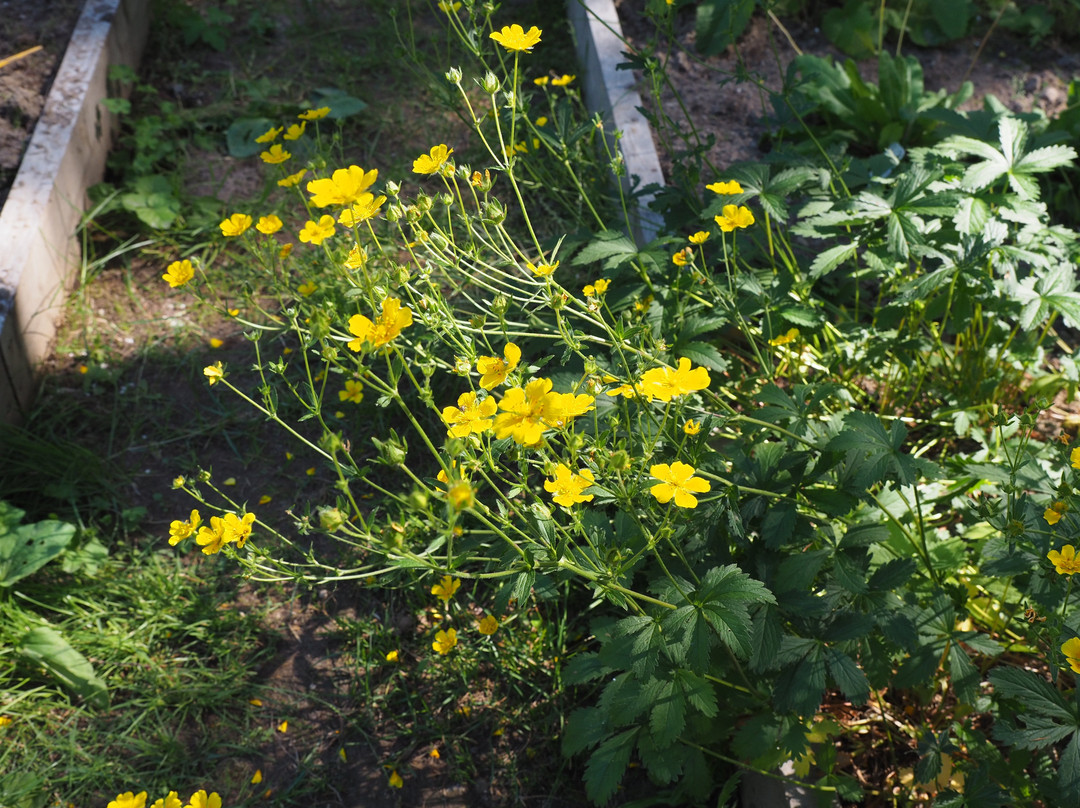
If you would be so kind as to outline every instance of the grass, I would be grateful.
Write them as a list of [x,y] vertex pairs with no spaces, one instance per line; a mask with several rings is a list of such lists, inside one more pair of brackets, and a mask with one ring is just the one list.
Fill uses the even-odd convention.
[[[303,533],[307,503],[324,499],[331,480],[308,451],[234,401],[206,387],[201,367],[221,358],[240,371],[249,354],[242,326],[228,316],[192,312],[159,280],[165,264],[178,255],[202,255],[213,280],[242,300],[257,301],[260,289],[206,238],[229,208],[212,197],[276,192],[220,154],[224,130],[236,114],[276,114],[300,104],[312,87],[332,85],[366,99],[370,108],[341,129],[341,160],[379,167],[386,176],[408,174],[414,156],[462,131],[424,76],[403,69],[405,52],[391,45],[406,20],[393,0],[326,3],[239,0],[219,6],[191,3],[202,24],[176,3],[159,3],[126,139],[112,161],[111,183],[122,191],[136,162],[170,178],[183,202],[183,215],[168,231],[148,232],[114,204],[102,204],[85,226],[84,243],[90,252],[36,408],[22,428],[0,430],[0,496],[40,519],[53,515],[77,524],[81,542],[93,537],[110,551],[101,569],[67,574],[55,562],[0,597],[35,621],[48,621],[88,660],[110,689],[110,707],[95,711],[38,671],[0,650],[0,714],[12,721],[0,729],[0,804],[31,808],[53,804],[104,805],[119,792],[147,790],[152,801],[170,791],[218,790],[229,805],[414,804],[439,796],[468,803],[581,802],[579,776],[558,753],[560,717],[566,711],[559,675],[569,646],[584,630],[575,614],[586,609],[562,590],[516,611],[494,636],[446,659],[431,652],[432,636],[446,611],[423,580],[392,592],[346,585],[313,591],[241,581],[225,558],[178,552],[165,543],[170,520],[186,518],[194,502],[169,484],[174,476],[209,469],[227,492],[288,533]],[[433,22],[434,5],[418,3],[416,51],[442,66],[447,45]],[[479,588],[449,603],[459,620],[472,622],[489,609],[493,593]],[[559,11],[538,2],[530,12],[545,27],[567,26]],[[370,406],[347,416],[387,430],[386,412]],[[558,72],[573,70],[569,45],[553,52]],[[405,779],[400,793],[386,784],[392,769]],[[214,9],[234,17],[216,31]]]

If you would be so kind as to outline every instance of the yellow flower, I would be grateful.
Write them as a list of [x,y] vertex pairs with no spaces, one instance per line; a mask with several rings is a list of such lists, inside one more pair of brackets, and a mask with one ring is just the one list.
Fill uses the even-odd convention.
[[286,733],[288,729],[288,721],[286,720],[280,723],[276,728],[280,733]]
[[385,655],[385,660],[392,663],[399,661],[399,652],[396,650],[392,650]]
[[354,351],[360,351],[364,342],[369,342],[376,348],[381,348],[398,336],[404,328],[412,324],[412,310],[407,306],[402,306],[398,298],[385,298],[382,303],[382,313],[374,324],[369,318],[362,315],[355,315],[350,318],[348,329],[356,338],[348,342],[348,347]]
[[365,192],[351,206],[340,214],[338,220],[341,224],[347,227],[352,227],[377,216],[380,208],[386,200],[385,196],[381,195],[377,197],[370,193]]
[[1048,553],[1047,557],[1053,564],[1058,573],[1064,575],[1071,575],[1080,572],[1080,558],[1077,557],[1075,547],[1070,544],[1066,544],[1060,551],[1052,550]]
[[199,512],[193,509],[190,516],[189,520],[185,521],[175,520],[171,522],[169,544],[173,546],[195,533],[199,526],[201,519]]
[[278,180],[277,184],[282,187],[292,187],[298,185],[307,172],[307,169],[305,168],[280,180]]
[[558,267],[560,262],[555,260],[554,264],[546,264],[542,263],[537,266],[527,262],[527,265],[530,271],[534,274],[541,277],[551,275]]
[[147,796],[145,791],[138,794],[134,794],[130,791],[117,795],[116,799],[108,803],[107,808],[144,808]]
[[252,530],[252,525],[256,518],[255,513],[245,513],[242,518],[230,512],[223,519],[223,526],[222,530],[225,542],[236,543],[239,548],[243,547]]
[[291,158],[292,154],[284,150],[281,144],[274,144],[266,151],[260,153],[260,157],[265,163],[273,165],[280,164]]
[[534,25],[526,33],[520,24],[502,27],[500,32],[492,32],[489,37],[510,51],[529,51],[540,42],[541,30]]
[[359,245],[354,245],[351,249],[349,254],[344,262],[345,269],[359,269],[366,263],[367,257],[366,252]]
[[238,213],[234,213],[229,218],[222,221],[219,225],[222,233],[226,237],[237,237],[243,234],[252,224],[252,217],[246,214]]
[[273,128],[273,127],[260,136],[255,138],[255,142],[260,144],[273,142],[283,130],[283,127]]
[[703,424],[690,419],[684,423],[683,428],[684,433],[689,436],[694,436],[700,433]]
[[311,282],[307,282],[298,286],[297,290],[302,296],[307,297],[314,293],[318,289],[318,285],[312,281]]
[[437,748],[433,747],[429,753],[430,758],[438,759],[441,757],[439,752]]
[[[397,770],[392,770],[388,782],[390,787],[399,789],[403,787],[403,781]],[[447,652],[440,651],[440,653],[445,653]]]
[[503,411],[496,417],[494,425],[496,438],[501,439],[510,437],[516,442],[523,445],[533,445],[539,442],[545,430],[555,427],[564,414],[563,398],[560,394],[551,392],[552,383],[551,379],[536,379],[528,383],[525,388],[510,388],[499,403],[499,409]]
[[687,249],[678,251],[674,254],[672,259],[674,264],[681,267],[687,265],[690,261],[693,255],[688,247]]
[[546,491],[553,494],[553,502],[568,508],[576,504],[593,500],[595,495],[581,493],[596,483],[593,472],[587,468],[583,469],[578,473],[573,472],[564,464],[560,463],[556,468],[554,480],[545,480],[544,487]]
[[450,575],[444,575],[437,584],[432,585],[430,592],[446,603],[448,602],[460,588],[460,580],[454,578]]
[[331,112],[331,107],[326,106],[315,109],[309,109],[302,113],[298,114],[298,118],[303,120],[310,121],[318,120],[324,118]]
[[174,791],[170,791],[166,797],[155,801],[151,806],[151,808],[181,808],[183,803],[179,798],[178,793]]
[[457,644],[457,637],[455,629],[451,628],[445,631],[441,630],[437,632],[435,640],[432,645],[433,649],[441,655],[447,655]]
[[279,257],[283,259],[287,258],[291,253],[294,246],[292,242],[284,243],[279,251]]
[[252,777],[250,782],[253,784],[257,784],[261,783],[263,778],[262,774],[261,769],[257,769]]
[[674,499],[675,505],[682,508],[696,508],[698,501],[693,493],[704,493],[711,490],[711,485],[706,479],[693,476],[696,470],[691,466],[680,461],[670,464],[657,464],[650,467],[650,475],[661,482],[650,487],[650,493],[663,505]]
[[253,706],[260,707],[263,705],[262,700],[257,698],[249,699],[249,703]]
[[205,791],[201,790],[191,795],[191,799],[189,799],[187,808],[221,808],[221,799],[216,792],[207,795]]
[[438,6],[440,10],[446,13],[456,12],[461,8],[462,4],[461,2],[451,2],[448,0],[439,0]]
[[548,122],[548,118],[545,116],[539,116],[534,122],[537,127],[541,127],[545,126]]
[[490,396],[479,402],[475,392],[464,392],[457,398],[457,407],[447,406],[442,410],[442,417],[449,427],[447,436],[462,438],[472,434],[479,434],[491,428],[493,424],[493,417],[497,410],[497,402]]
[[363,399],[363,385],[359,380],[346,380],[344,389],[338,392],[339,397],[339,401],[350,401],[357,404],[361,403]]
[[164,275],[162,276],[164,280],[168,282],[171,288],[177,288],[182,286],[189,282],[194,276],[195,272],[191,261],[186,259],[181,261],[175,261],[169,264]]
[[271,495],[263,494],[265,495],[260,496],[259,501],[258,501],[260,505],[264,505],[269,503],[273,500]]
[[699,245],[705,243],[709,237],[709,233],[705,231],[699,231],[689,236],[689,240],[692,244]]
[[1080,674],[1080,637],[1073,637],[1065,642],[1061,647],[1061,650],[1074,673]]
[[282,228],[283,224],[281,219],[275,215],[271,214],[266,216],[261,217],[256,225],[256,229],[260,232],[267,235],[272,235]]
[[721,195],[736,195],[744,192],[738,181],[733,180],[731,181],[720,181],[706,186],[707,189]]
[[550,79],[548,76],[543,76],[535,78],[533,81],[536,86],[545,86],[549,83]]
[[428,175],[439,173],[447,163],[449,156],[453,153],[453,149],[447,147],[444,143],[433,147],[428,154],[422,155],[414,160],[412,172],[419,174]]
[[722,215],[715,216],[714,220],[723,232],[730,232],[737,229],[749,227],[754,224],[755,219],[751,211],[745,206],[725,205],[722,211]]
[[769,345],[775,347],[785,345],[794,341],[798,338],[800,331],[796,328],[791,328],[784,334],[769,340]]
[[320,217],[319,222],[308,220],[303,228],[298,235],[299,241],[315,245],[319,245],[326,239],[332,236],[335,231],[335,222],[332,216],[325,214]]
[[1080,469],[1080,447],[1072,449],[1070,456],[1070,463],[1073,468]]
[[224,373],[222,363],[223,362],[219,361],[211,365],[204,367],[203,372],[208,379],[208,384],[212,386],[224,378]]
[[570,84],[576,77],[575,75],[564,74],[559,77],[551,79],[551,84],[554,86],[564,87]]
[[377,179],[378,173],[376,168],[366,172],[360,167],[352,165],[347,169],[336,169],[330,178],[311,180],[306,187],[308,193],[312,195],[311,202],[318,207],[333,205],[345,206],[357,201]]
[[473,505],[475,501],[475,490],[467,480],[459,480],[447,488],[447,499],[449,503],[454,510],[461,510]]
[[[498,620],[491,615],[487,615],[477,623],[477,630],[482,634],[489,636],[494,634],[497,630],[499,626]],[[433,749],[433,757],[438,757],[437,750]]]
[[13,719],[7,716],[0,716],[0,728],[6,727],[13,723]]
[[665,367],[651,369],[642,375],[640,389],[646,395],[657,398],[668,403],[675,397],[706,389],[711,383],[711,378],[707,369],[703,367],[698,367],[691,370],[691,361],[683,356],[679,361],[678,368],[674,370]]
[[610,279],[598,279],[593,284],[587,285],[583,288],[583,292],[584,296],[589,297],[596,295],[602,295],[608,290],[610,283]]
[[209,342],[209,346],[213,349],[217,349],[223,346],[225,342],[221,339],[216,337],[211,337],[208,342]]
[[293,124],[288,127],[283,137],[284,140],[297,140],[304,134],[306,127],[306,120],[298,124]]
[[477,357],[477,372],[481,374],[481,378],[479,382],[480,387],[486,390],[492,390],[505,382],[507,375],[517,367],[521,358],[520,348],[514,342],[508,342],[504,348],[503,358],[484,356]]
[[1063,514],[1068,510],[1067,503],[1060,501],[1055,501],[1044,511],[1043,518],[1047,521],[1049,525],[1054,525],[1061,519]]

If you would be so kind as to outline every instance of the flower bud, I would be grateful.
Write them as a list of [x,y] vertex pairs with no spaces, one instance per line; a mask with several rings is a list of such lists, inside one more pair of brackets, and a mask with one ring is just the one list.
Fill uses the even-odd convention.
[[504,294],[497,294],[491,303],[491,312],[501,319],[505,314],[509,307],[509,300]]
[[400,184],[392,180],[388,180],[385,185],[385,190],[388,195],[392,197],[398,197],[400,190]]
[[402,206],[396,203],[388,206],[386,210],[386,217],[389,222],[394,223],[398,221],[404,214],[404,210]]
[[440,202],[445,206],[450,207],[454,202],[454,198],[452,194],[448,192],[443,192],[440,197]]
[[347,520],[345,516],[341,510],[337,508],[323,507],[318,510],[319,523],[322,528],[328,531],[335,531],[344,525]]
[[496,199],[489,199],[484,203],[482,221],[486,224],[495,226],[500,224],[506,219],[506,214],[504,209],[500,202]]
[[498,79],[493,72],[488,71],[479,83],[484,92],[492,95],[498,92],[500,87],[500,84]]
[[451,67],[445,74],[447,80],[453,84],[459,84],[462,78],[462,70],[458,67]]

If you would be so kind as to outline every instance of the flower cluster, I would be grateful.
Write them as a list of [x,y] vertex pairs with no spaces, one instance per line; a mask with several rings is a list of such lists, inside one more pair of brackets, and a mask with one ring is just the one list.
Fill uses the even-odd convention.
[[242,548],[251,534],[253,524],[256,518],[255,513],[247,512],[242,514],[228,513],[223,517],[212,516],[208,525],[203,524],[198,510],[193,510],[187,521],[174,520],[170,525],[169,544],[175,545],[192,535],[204,554],[217,554],[226,544],[235,544],[238,549]]
[[[179,797],[178,792],[170,791],[166,797],[159,799],[152,803],[150,808],[221,808],[223,799],[215,792],[208,793],[204,790],[200,790],[192,794],[185,804]],[[143,791],[138,793],[128,792],[118,794],[115,799],[109,802],[107,808],[146,808],[147,792]]]

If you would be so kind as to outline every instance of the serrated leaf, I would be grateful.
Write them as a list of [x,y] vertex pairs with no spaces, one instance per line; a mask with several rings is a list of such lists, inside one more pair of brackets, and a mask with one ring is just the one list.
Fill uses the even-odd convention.
[[677,683],[680,685],[687,700],[692,706],[707,718],[714,718],[718,712],[718,707],[715,689],[708,681],[692,672],[684,670],[676,670]]
[[602,742],[610,731],[611,727],[603,711],[595,707],[587,707],[574,710],[570,715],[562,734],[562,750],[564,755],[569,756],[576,754],[589,747],[595,746]]
[[816,256],[809,269],[809,277],[815,280],[831,272],[850,258],[855,255],[858,247],[858,242],[844,245],[838,245],[821,252]]
[[580,684],[600,678],[612,672],[612,668],[602,662],[599,654],[588,652],[582,652],[574,655],[564,669],[562,675],[564,680],[569,684]]
[[865,703],[869,697],[870,691],[870,686],[865,674],[848,655],[833,648],[826,646],[824,650],[829,673],[839,688],[853,704],[857,706]]
[[1064,808],[1080,808],[1080,734],[1073,737],[1061,756],[1059,766],[1057,783],[1060,803]]
[[586,765],[585,776],[586,792],[590,800],[598,804],[603,804],[614,794],[626,771],[638,729],[631,729],[623,732],[605,741],[590,757]]
[[815,645],[810,652],[796,665],[785,668],[776,678],[773,693],[774,704],[782,711],[793,711],[803,716],[815,714],[818,710],[824,693],[826,680],[826,664],[820,647]]
[[602,262],[605,268],[612,268],[628,261],[637,255],[638,249],[631,240],[620,232],[614,231],[602,231],[596,235],[596,239],[588,244],[580,250],[571,263],[575,265],[581,265],[596,262]]
[[1036,674],[1013,667],[998,667],[990,672],[989,677],[996,693],[1000,696],[1017,699],[1023,703],[1027,711],[1069,722],[1077,722],[1077,716],[1061,694],[1052,686]]
[[679,346],[676,350],[677,354],[687,358],[697,365],[702,365],[719,373],[724,373],[728,369],[730,362],[712,345],[701,342],[692,342]]
[[650,730],[653,740],[657,747],[662,749],[673,744],[685,728],[685,700],[682,692],[672,681],[658,682],[655,688],[646,688],[644,694],[653,705],[650,715]]

